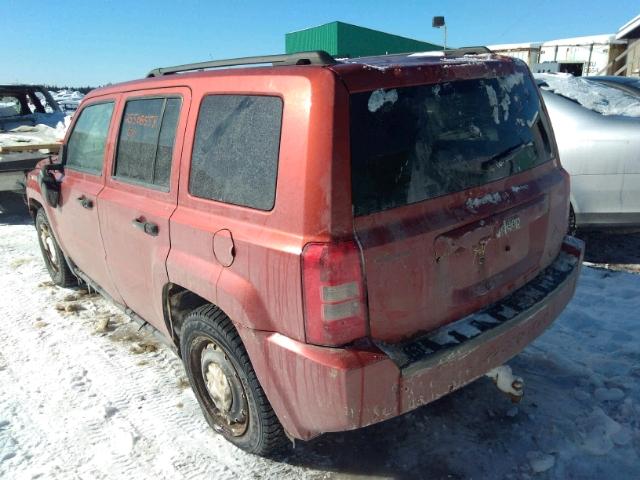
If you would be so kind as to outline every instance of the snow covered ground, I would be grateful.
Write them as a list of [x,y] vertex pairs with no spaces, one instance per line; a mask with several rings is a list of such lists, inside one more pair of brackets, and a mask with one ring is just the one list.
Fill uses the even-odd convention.
[[[264,478],[447,478],[640,479],[640,275],[585,266],[575,298],[553,327],[509,364],[526,382],[524,401],[516,407],[485,378],[453,394],[405,416],[358,431],[327,435],[309,443],[297,442],[294,451],[275,461],[250,456],[229,445],[208,428],[188,384],[180,361],[167,347],[137,330],[133,323],[97,295],[53,287],[41,261],[34,230],[17,196],[0,193],[0,478],[14,479],[177,478],[201,479]],[[623,260],[636,259],[640,248],[640,234],[626,236],[631,254]],[[591,261],[607,262],[600,256]]]

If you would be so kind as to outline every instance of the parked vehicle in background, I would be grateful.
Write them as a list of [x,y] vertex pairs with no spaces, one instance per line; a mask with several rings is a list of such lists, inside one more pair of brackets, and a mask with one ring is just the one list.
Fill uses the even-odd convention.
[[553,126],[563,166],[571,175],[571,225],[578,228],[640,227],[640,99],[615,88],[593,82],[585,78],[544,74],[536,74],[536,80],[541,89]]
[[78,107],[85,95],[79,91],[73,90],[65,90],[61,90],[50,92],[63,111],[68,112],[74,112]]
[[640,96],[640,78],[636,77],[608,76],[592,76],[583,78],[588,81],[600,83],[620,90],[626,93],[636,96]]
[[0,131],[8,131],[23,125],[31,125],[44,124],[53,127],[59,122],[64,121],[65,115],[48,90],[40,86],[34,85],[0,85]]
[[[517,354],[552,323],[573,295],[581,265],[582,243],[566,235],[569,204],[569,176],[560,165],[551,125],[530,72],[521,61],[489,55],[463,56],[449,50],[445,56],[415,57],[400,55],[336,61],[323,51],[212,62],[153,70],[151,78],[94,90],[82,101],[56,164],[41,163],[28,177],[27,193],[45,264],[58,286],[83,281],[170,338],[181,355],[194,392],[210,425],[235,445],[253,453],[269,454],[292,438],[309,439],[324,433],[359,428],[408,412],[464,386]],[[268,62],[274,66],[219,69]],[[516,381],[502,388],[521,395]]]
[[[50,93],[45,88],[34,85],[0,85],[0,191],[24,191],[25,177],[26,172],[32,170],[41,159],[46,158],[49,154],[40,152],[32,145],[39,144],[50,148],[46,151],[57,150],[53,144],[57,142],[58,137],[51,127],[56,127],[60,123],[64,125],[65,115]],[[60,137],[64,134],[62,130]]]
[[8,191],[13,192],[24,193],[27,172],[31,171],[41,160],[49,157],[49,153],[31,152],[19,152],[6,154],[0,153],[0,192]]

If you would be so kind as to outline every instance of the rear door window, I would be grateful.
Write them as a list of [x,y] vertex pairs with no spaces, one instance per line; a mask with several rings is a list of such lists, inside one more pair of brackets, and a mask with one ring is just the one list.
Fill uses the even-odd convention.
[[267,96],[225,95],[211,95],[204,98],[201,105],[195,135],[189,183],[189,192],[193,195],[200,197],[262,210],[269,210],[273,208],[275,197],[282,117],[283,103],[279,97]]
[[522,72],[491,79],[478,79],[360,93],[351,95],[351,154],[353,207],[355,215],[365,215],[426,200],[491,182],[532,168],[550,159],[551,147],[548,134],[541,120],[540,100],[535,85]]
[[94,174],[100,174],[102,170],[106,142],[114,106],[113,102],[89,105],[82,110],[67,143],[67,149],[65,157],[65,166]]
[[114,177],[121,180],[151,185],[166,189],[169,185],[173,147],[181,103],[181,98],[149,98],[130,100],[126,103],[120,130],[118,144]]

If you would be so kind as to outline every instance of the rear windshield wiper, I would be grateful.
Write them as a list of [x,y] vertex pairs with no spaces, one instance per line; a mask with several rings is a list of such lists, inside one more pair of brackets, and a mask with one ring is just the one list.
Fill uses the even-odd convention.
[[[532,144],[522,142],[503,151],[497,154],[482,162],[481,165],[482,170],[487,171],[493,170],[501,167],[507,162],[511,162],[512,158],[521,151]],[[510,174],[513,172],[513,165],[511,165]]]

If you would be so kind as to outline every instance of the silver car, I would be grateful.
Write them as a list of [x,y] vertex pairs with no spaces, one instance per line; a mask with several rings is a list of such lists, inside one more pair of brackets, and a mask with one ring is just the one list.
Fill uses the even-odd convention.
[[635,96],[640,96],[640,78],[636,77],[607,76],[592,76],[583,78],[588,81],[601,83],[614,88],[618,89]]
[[[573,228],[624,227],[640,227],[640,100],[622,92],[603,85],[594,85],[583,79],[560,77],[548,75],[535,75],[551,119],[563,166],[571,174],[571,223]],[[567,81],[570,85],[558,84],[559,81]]]

